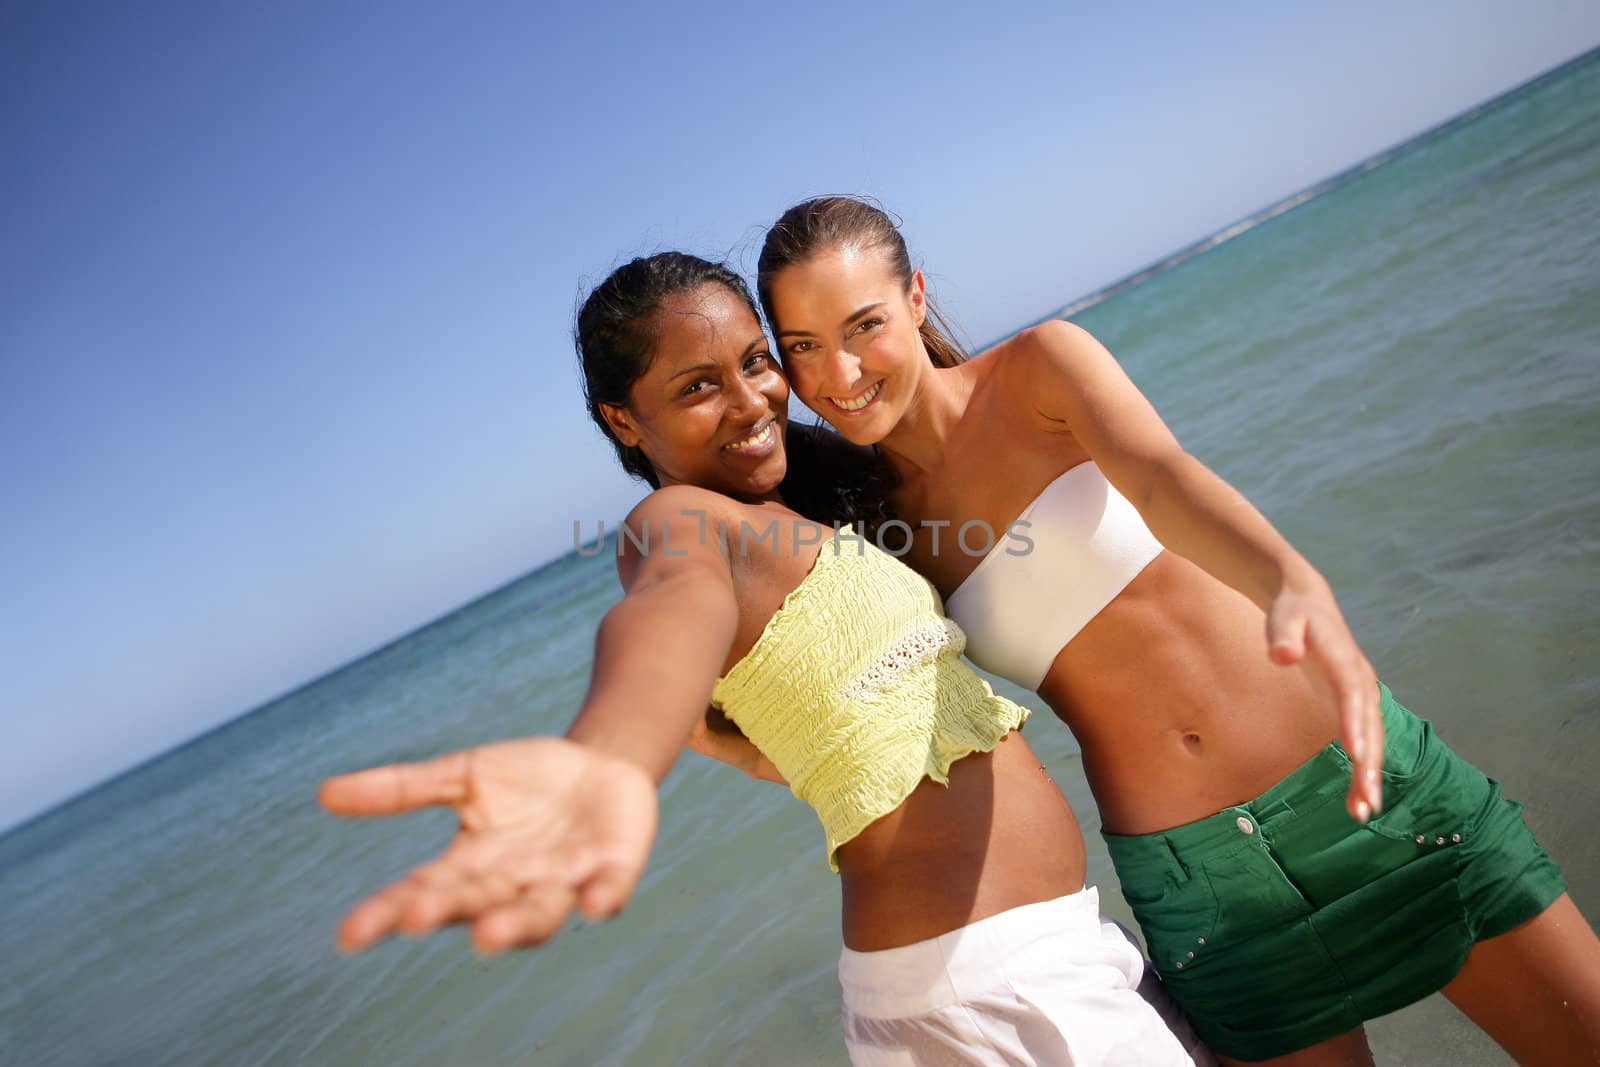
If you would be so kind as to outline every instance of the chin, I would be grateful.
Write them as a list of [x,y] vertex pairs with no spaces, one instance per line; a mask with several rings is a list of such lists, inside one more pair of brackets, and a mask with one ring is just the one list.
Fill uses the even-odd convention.
[[763,465],[753,472],[744,472],[729,480],[725,492],[731,495],[745,497],[760,497],[770,493],[777,489],[787,475],[787,466],[786,457]]
[[883,434],[875,431],[872,427],[859,424],[848,424],[844,426],[834,426],[839,433],[853,444],[860,446],[867,446],[874,445],[883,440]]

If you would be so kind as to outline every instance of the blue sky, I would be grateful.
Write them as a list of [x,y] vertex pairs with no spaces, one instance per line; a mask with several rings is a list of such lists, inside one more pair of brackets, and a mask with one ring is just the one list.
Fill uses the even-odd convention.
[[614,8],[523,4],[7,5],[0,25],[0,531],[0,828],[13,823],[429,621],[571,548],[572,520],[618,516],[638,496],[583,413],[568,334],[580,289],[627,257],[676,246],[750,266],[764,226],[794,199],[824,191],[872,193],[896,212],[941,301],[974,340],[991,340],[1232,221],[1600,44],[1600,8],[1585,2],[1422,0],[1244,12],[1245,5],[949,5],[769,5],[758,15],[702,3]]

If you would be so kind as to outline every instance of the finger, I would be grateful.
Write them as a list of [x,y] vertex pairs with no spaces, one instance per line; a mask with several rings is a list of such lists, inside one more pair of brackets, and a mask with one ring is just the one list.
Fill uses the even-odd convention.
[[1267,618],[1269,658],[1276,664],[1286,666],[1298,663],[1305,655],[1307,639],[1307,617],[1301,612],[1281,612],[1274,609]]
[[527,888],[516,901],[491,910],[473,923],[472,940],[476,949],[487,954],[494,954],[510,948],[537,946],[555,935],[571,913],[575,900],[575,894],[571,887],[547,883]]
[[603,921],[614,917],[622,911],[629,899],[638,877],[611,865],[601,869],[581,887],[578,896],[578,908],[585,917],[595,921]]
[[1375,812],[1369,798],[1371,794],[1370,783],[1375,774],[1369,769],[1353,769],[1351,788],[1347,796],[1347,811],[1360,823],[1367,823]]
[[319,791],[319,800],[325,809],[335,814],[359,816],[388,815],[417,809],[424,806],[456,803],[466,799],[468,792],[467,776],[470,766],[470,751],[455,752],[426,762],[393,764],[333,777],[324,781]]
[[1381,768],[1386,750],[1386,735],[1379,692],[1375,679],[1371,685],[1367,705],[1368,723],[1366,733],[1367,748],[1372,755],[1373,769],[1368,778],[1369,794],[1367,798],[1373,813],[1383,811],[1383,805]]
[[644,858],[610,850],[597,850],[589,854],[579,856],[580,866],[576,867],[579,910],[588,918],[599,921],[613,917],[621,911],[631,896],[643,871]]
[[389,935],[401,930],[403,921],[418,899],[456,884],[460,879],[444,861],[436,861],[415,870],[404,878],[391,884],[354,906],[341,923],[336,934],[337,943],[347,951],[359,951]]
[[497,907],[513,902],[519,896],[516,885],[502,876],[491,874],[481,877],[452,873],[418,889],[403,909],[397,920],[398,929],[412,936],[427,934],[446,924],[469,922]]
[[360,902],[347,913],[336,931],[336,942],[341,949],[348,952],[362,951],[395,931],[400,917],[405,910],[416,890],[416,886],[407,880],[393,884]]
[[1376,709],[1376,683],[1369,687],[1363,686],[1346,691],[1341,698],[1341,728],[1352,763],[1352,779],[1346,805],[1354,817],[1363,822],[1378,810],[1381,802],[1382,725],[1373,713]]

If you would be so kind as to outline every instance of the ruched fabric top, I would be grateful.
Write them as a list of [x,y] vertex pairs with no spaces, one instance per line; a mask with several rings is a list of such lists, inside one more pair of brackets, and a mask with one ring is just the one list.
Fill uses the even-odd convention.
[[1061,474],[1025,509],[1015,525],[1030,543],[1024,549],[1011,545],[1011,538],[995,546],[947,600],[947,610],[969,637],[968,657],[984,670],[1036,691],[1060,651],[1163,550],[1137,510],[1107,479],[1096,464],[1087,460]]
[[1026,719],[1029,711],[1001,697],[961,659],[966,637],[943,613],[938,595],[925,579],[893,557],[847,531],[824,545],[813,569],[769,621],[752,650],[715,684],[712,700],[786,778],[795,794],[815,809],[825,830],[829,866],[837,873],[836,851],[871,823],[897,808],[926,776],[945,783],[952,763],[974,751],[989,751]]

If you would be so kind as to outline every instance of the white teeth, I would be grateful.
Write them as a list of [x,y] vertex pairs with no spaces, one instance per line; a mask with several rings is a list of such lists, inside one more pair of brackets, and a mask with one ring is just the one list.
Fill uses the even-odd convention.
[[762,429],[747,437],[723,446],[732,451],[742,451],[765,446],[773,441],[776,435],[776,422],[768,422]]
[[853,411],[862,409],[873,400],[881,389],[883,381],[880,381],[858,397],[846,400],[830,397],[831,402],[842,410]]

